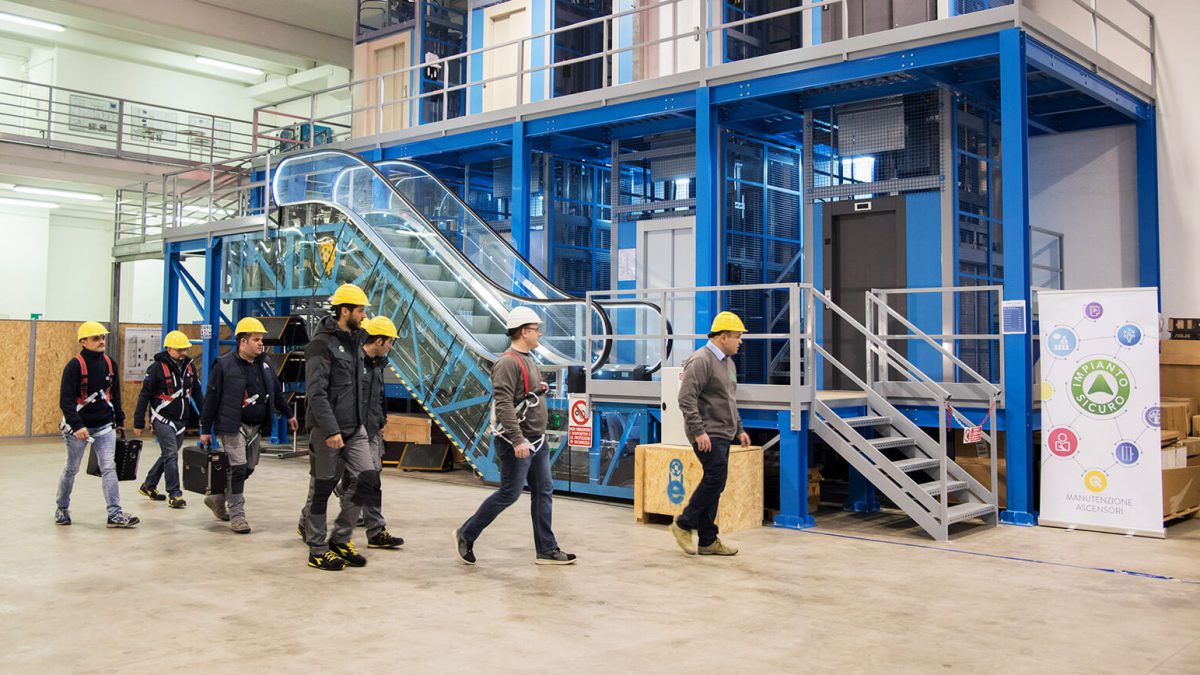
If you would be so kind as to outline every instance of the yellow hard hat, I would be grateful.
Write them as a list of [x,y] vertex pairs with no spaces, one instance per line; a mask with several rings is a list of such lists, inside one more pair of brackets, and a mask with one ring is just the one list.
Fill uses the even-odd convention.
[[252,317],[247,317],[240,320],[237,324],[234,331],[235,336],[245,333],[267,333],[266,329],[262,323],[256,318]]
[[164,339],[164,347],[183,350],[189,349],[192,345],[190,340],[182,331],[174,330],[168,333]]
[[743,333],[748,332],[740,318],[734,313],[727,311],[723,311],[715,316],[711,327],[709,333],[717,333],[727,331],[733,331]]
[[350,284],[342,284],[330,298],[329,302],[331,306],[345,305],[360,306],[369,306],[369,301],[364,291],[356,285]]
[[80,324],[77,331],[77,340],[82,340],[90,337],[97,336],[108,335],[109,331],[104,326],[98,322],[92,321],[87,321]]
[[383,316],[378,316],[366,321],[364,327],[369,336],[384,336],[391,339],[396,339],[398,335],[395,325],[391,320]]

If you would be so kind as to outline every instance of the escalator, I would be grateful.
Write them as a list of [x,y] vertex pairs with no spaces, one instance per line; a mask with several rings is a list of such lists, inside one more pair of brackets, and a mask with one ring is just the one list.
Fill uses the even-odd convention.
[[[489,374],[491,364],[508,345],[503,321],[513,306],[531,306],[544,320],[542,341],[534,357],[549,367],[585,367],[597,370],[612,367],[655,367],[663,360],[652,344],[627,358],[618,358],[613,343],[613,324],[607,309],[574,297],[531,297],[521,266],[513,264],[506,273],[496,264],[486,274],[410,204],[381,171],[358,156],[338,150],[324,150],[285,158],[275,169],[272,184],[274,199],[281,206],[320,205],[336,210],[345,221],[328,239],[328,257],[323,259],[325,283],[355,283],[364,289],[371,301],[371,314],[391,317],[401,335],[389,357],[390,365],[410,392],[485,479],[496,481],[500,475],[493,454],[488,426],[491,396]],[[662,321],[652,304],[618,310],[638,313],[642,325],[655,325]]]
[[[497,283],[512,288],[515,293],[524,297],[544,299],[571,300],[578,298],[559,288],[516,251],[508,241],[497,232],[440,179],[416,163],[400,160],[386,160],[374,164],[401,193],[407,203],[415,209],[483,273]],[[658,307],[645,301],[601,300],[600,304],[614,326],[631,328],[627,332],[671,334],[670,322],[664,320]],[[636,347],[632,340],[618,349],[623,359],[609,359],[597,375],[601,377],[623,375],[641,379],[657,371],[662,363],[649,363],[645,354],[633,357],[627,353]],[[660,347],[665,359],[670,357],[672,343],[668,340]]]

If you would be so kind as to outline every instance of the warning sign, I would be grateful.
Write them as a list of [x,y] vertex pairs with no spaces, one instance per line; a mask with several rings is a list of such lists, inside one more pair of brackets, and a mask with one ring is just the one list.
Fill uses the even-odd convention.
[[590,405],[586,397],[573,396],[569,398],[568,413],[568,444],[573,447],[590,448],[593,442],[593,423]]

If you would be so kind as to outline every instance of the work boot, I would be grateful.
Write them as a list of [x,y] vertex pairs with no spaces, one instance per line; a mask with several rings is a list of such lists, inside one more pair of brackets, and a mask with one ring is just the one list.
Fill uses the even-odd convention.
[[353,541],[348,541],[343,544],[335,543],[331,541],[329,545],[331,551],[348,565],[352,567],[364,567],[367,563],[367,559],[357,552]]
[[680,548],[686,553],[694,556],[697,552],[695,544],[693,541],[693,532],[679,526],[676,522],[672,521],[668,528]]
[[575,554],[566,553],[556,548],[554,551],[546,553],[538,553],[535,559],[535,564],[542,565],[567,565],[574,564],[577,558]]
[[170,496],[168,499],[168,507],[175,509],[181,509],[186,508],[187,502],[180,496]]
[[154,501],[165,501],[168,497],[158,492],[156,488],[143,485],[139,487],[138,492],[143,495]]
[[456,529],[453,533],[456,546],[457,554],[460,559],[464,564],[471,565],[476,565],[476,558],[473,552],[473,544],[465,539],[462,535],[460,529]]
[[56,508],[54,519],[56,525],[63,526],[69,526],[72,522],[70,514],[68,509],[60,508]]
[[124,512],[120,512],[115,515],[109,516],[107,520],[107,528],[119,528],[126,529],[136,527],[140,521],[137,517]]
[[247,519],[243,516],[232,517],[230,528],[233,532],[241,534],[247,534],[251,532],[251,528],[248,523]]
[[738,549],[728,546],[717,538],[713,543],[707,546],[700,546],[698,549],[698,555],[734,556],[738,553]]
[[404,540],[399,537],[394,537],[388,530],[384,530],[368,539],[368,548],[377,548],[394,549],[404,545]]
[[222,521],[229,521],[230,519],[226,505],[224,493],[206,496],[204,502],[207,507],[213,512],[215,518]]
[[308,560],[308,566],[321,570],[332,571],[341,571],[345,566],[345,562],[331,551],[327,551],[323,554],[319,555],[309,555]]

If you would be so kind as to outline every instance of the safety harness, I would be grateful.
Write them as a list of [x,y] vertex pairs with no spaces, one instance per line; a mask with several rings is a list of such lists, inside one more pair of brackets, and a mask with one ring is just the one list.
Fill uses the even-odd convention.
[[[186,428],[186,423],[181,419],[179,425],[162,415],[162,411],[182,396],[186,402],[195,408],[195,403],[192,399],[188,378],[189,374],[194,380],[196,376],[190,361],[179,381],[179,389],[169,394],[158,394],[159,404],[150,411],[152,420],[160,421],[174,429],[177,435],[183,434]],[[163,370],[165,381],[170,385],[175,385],[175,378],[165,361],[160,363]],[[186,406],[184,410],[186,416]]]
[[[108,387],[89,394],[87,393],[88,387],[88,374],[86,362],[81,354],[76,354],[75,359],[79,365],[81,372],[80,394],[76,398],[76,412],[93,403],[98,399],[104,401],[110,408],[114,409],[111,398],[112,381],[114,373],[114,368],[112,360],[106,354],[102,354],[108,369]],[[60,423],[60,428],[64,433],[69,432],[71,428],[64,415]],[[112,430],[112,425],[106,425],[97,436]]]
[[[516,352],[511,350],[504,352],[501,356],[512,356],[516,361],[521,369],[524,387],[524,395],[514,408],[519,424],[524,422],[529,408],[538,406],[542,396],[548,389],[544,383],[540,383],[539,387],[536,392],[530,390],[529,374],[525,364]],[[492,431],[496,436],[501,436],[503,432],[502,426],[495,414],[495,404],[493,399],[492,414],[493,422]],[[545,439],[544,435],[533,443],[533,452],[537,452],[541,447]]]

